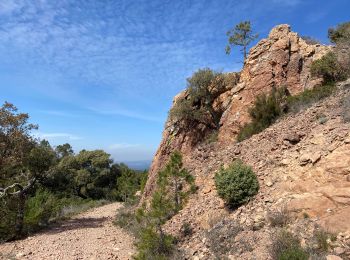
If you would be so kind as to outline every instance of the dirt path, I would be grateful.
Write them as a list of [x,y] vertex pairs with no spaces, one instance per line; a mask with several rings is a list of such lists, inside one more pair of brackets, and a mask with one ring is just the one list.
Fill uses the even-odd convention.
[[130,259],[133,252],[133,239],[121,229],[112,224],[117,210],[123,205],[119,203],[114,203],[92,209],[60,224],[23,240],[7,243],[0,245],[0,259],[53,259],[57,260],[74,259],[121,259],[125,260]]

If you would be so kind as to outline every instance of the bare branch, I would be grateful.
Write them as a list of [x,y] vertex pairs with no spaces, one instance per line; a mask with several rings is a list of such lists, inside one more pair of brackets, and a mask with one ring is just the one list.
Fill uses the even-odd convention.
[[[11,196],[18,195],[27,191],[35,184],[36,180],[36,178],[31,178],[33,179],[29,180],[27,185],[23,187],[20,183],[15,183],[5,188],[0,188],[0,198],[2,198],[8,195]],[[9,191],[16,188],[20,189],[19,190],[12,192]]]

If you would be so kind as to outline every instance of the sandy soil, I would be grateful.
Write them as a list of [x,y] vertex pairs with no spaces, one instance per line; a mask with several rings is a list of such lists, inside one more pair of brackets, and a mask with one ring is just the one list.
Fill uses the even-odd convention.
[[113,203],[101,207],[95,208],[71,218],[71,219],[55,225],[50,228],[25,239],[0,245],[0,259],[53,259],[57,260],[70,259],[132,259],[131,255],[134,253],[133,244],[133,239],[124,231],[113,224],[116,212],[123,205],[119,203]]

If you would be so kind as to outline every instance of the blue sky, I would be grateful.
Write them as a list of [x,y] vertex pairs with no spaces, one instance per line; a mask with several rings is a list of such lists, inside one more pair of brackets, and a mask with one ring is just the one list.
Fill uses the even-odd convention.
[[236,71],[240,69],[242,56],[237,49],[228,57],[224,51],[227,40],[225,32],[241,20],[250,20],[262,39],[275,24],[290,23],[293,30],[303,35],[308,35],[327,43],[327,28],[349,19],[350,1],[346,0],[202,0],[21,0],[0,0],[0,102],[8,101],[15,104],[22,111],[30,114],[32,122],[39,124],[40,128],[35,134],[50,141],[54,145],[67,142],[71,143],[75,150],[103,148],[110,153],[116,161],[134,161],[151,159],[160,141],[163,128],[173,96],[186,87],[186,78],[199,68],[208,67],[223,71]]

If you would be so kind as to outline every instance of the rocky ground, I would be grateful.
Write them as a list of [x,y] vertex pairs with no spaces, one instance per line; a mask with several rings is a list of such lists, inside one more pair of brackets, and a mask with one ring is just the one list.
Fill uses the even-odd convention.
[[72,259],[132,259],[131,255],[134,253],[133,240],[126,232],[112,224],[117,211],[123,205],[120,203],[113,203],[101,207],[95,208],[74,217],[69,220],[65,221],[26,239],[0,245],[0,259],[53,259],[57,260]]

